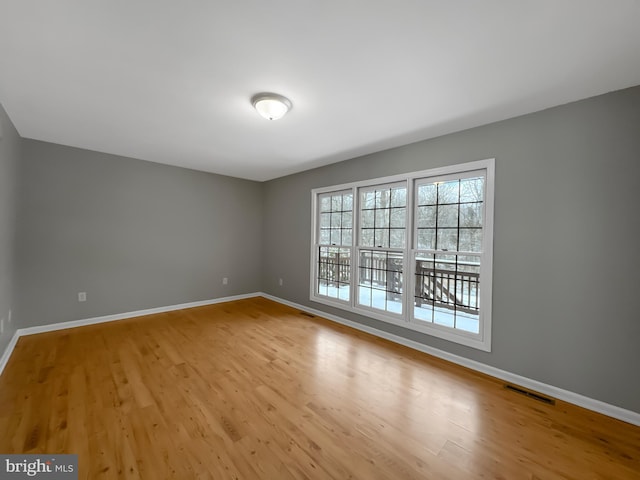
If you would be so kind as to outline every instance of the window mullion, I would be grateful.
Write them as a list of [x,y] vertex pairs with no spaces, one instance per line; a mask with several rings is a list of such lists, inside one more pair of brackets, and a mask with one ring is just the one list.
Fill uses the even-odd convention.
[[402,266],[403,274],[403,282],[402,303],[403,319],[405,323],[409,323],[411,311],[412,285],[412,272],[411,263],[409,257],[409,253],[412,243],[412,218],[413,204],[412,195],[413,189],[411,180],[407,179],[405,183],[405,194],[406,200],[405,205],[404,228],[404,237],[405,241],[404,245]]
[[355,186],[351,188],[352,196],[352,238],[351,251],[352,255],[351,266],[351,280],[350,284],[351,292],[350,305],[353,310],[357,304],[358,288],[358,277],[359,273],[358,269],[359,263],[359,256],[358,247],[360,240],[360,199],[358,194],[358,190]]

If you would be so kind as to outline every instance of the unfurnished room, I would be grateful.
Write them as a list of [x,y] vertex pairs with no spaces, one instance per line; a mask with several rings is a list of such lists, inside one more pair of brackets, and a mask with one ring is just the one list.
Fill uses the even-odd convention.
[[640,2],[636,0],[336,1],[0,0],[0,479],[235,479],[239,480],[502,479],[640,479],[640,76]]

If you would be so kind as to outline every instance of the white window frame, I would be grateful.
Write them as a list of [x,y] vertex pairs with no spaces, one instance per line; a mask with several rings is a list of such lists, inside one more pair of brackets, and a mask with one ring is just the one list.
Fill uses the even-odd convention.
[[[354,198],[354,209],[357,208],[357,214],[354,218],[354,245],[351,280],[357,279],[359,274],[358,269],[360,254],[363,250],[375,252],[399,253],[402,257],[403,268],[407,263],[407,246],[410,241],[408,233],[407,215],[409,212],[409,190],[407,187],[407,180],[402,181],[384,182],[360,186],[354,189],[354,194],[358,196],[357,202]],[[405,186],[407,198],[407,203],[405,206],[405,244],[403,248],[393,247],[367,246],[363,246],[361,241],[360,216],[361,209],[360,200],[360,193],[379,189],[381,186],[385,189],[390,188]],[[359,303],[359,286],[357,280],[354,285],[353,309],[364,315],[382,319],[384,321],[389,321],[393,319],[394,323],[404,324],[404,320],[407,310],[404,292],[402,295],[402,313],[400,314],[391,311],[379,309]],[[407,273],[403,270],[403,276]]]
[[[310,300],[316,302],[335,307],[450,341],[485,351],[491,352],[492,310],[492,285],[495,172],[495,159],[487,159],[477,161],[357,182],[313,189],[311,193],[312,197],[310,275]],[[414,308],[413,293],[415,291],[415,265],[414,256],[417,249],[414,202],[416,185],[428,178],[432,180],[436,177],[463,177],[473,171],[482,171],[485,177],[483,229],[480,274],[481,281],[479,323],[480,330],[478,334],[413,319]],[[360,245],[360,190],[401,183],[405,183],[407,188],[405,247],[403,251],[403,270],[402,315],[361,305],[357,302],[359,253],[361,249],[370,249]],[[319,195],[334,192],[343,192],[347,190],[353,191],[353,214],[351,251],[350,298],[349,302],[317,294],[318,243],[319,229],[318,200]],[[398,251],[397,247],[386,250]]]
[[351,245],[342,244],[320,243],[320,215],[318,199],[324,194],[344,194],[348,192],[352,192],[353,188],[346,188],[344,189],[331,189],[324,191],[319,191],[312,197],[312,206],[314,213],[314,219],[312,235],[312,250],[311,254],[312,262],[312,274],[311,291],[312,295],[318,291],[318,259],[317,255],[320,247],[333,247],[341,249],[350,249],[350,256],[351,260],[350,271],[350,277],[351,281],[349,294],[350,300],[346,301],[337,297],[332,297],[315,294],[318,298],[322,298],[324,303],[333,304],[337,304],[340,308],[344,308],[352,302],[354,293],[352,284],[353,276],[353,248],[355,233],[356,212],[355,211],[355,200],[352,200],[352,240]]

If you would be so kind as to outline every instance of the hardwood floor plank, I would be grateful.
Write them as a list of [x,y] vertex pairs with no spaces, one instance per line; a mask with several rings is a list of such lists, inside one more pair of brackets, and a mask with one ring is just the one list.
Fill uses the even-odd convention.
[[293,309],[262,298],[245,300],[24,337],[20,339],[0,380],[0,451],[6,453],[78,453],[81,479],[368,479],[640,479],[640,428],[559,401],[550,406],[505,389],[498,380],[320,318],[308,317]]

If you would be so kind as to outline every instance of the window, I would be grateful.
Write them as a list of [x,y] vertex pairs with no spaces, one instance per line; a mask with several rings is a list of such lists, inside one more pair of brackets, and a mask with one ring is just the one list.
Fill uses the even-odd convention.
[[481,171],[415,180],[415,231],[416,235],[412,257],[415,263],[415,282],[413,316],[415,320],[444,326],[464,332],[480,334],[479,312],[480,272],[482,248],[482,233],[485,177]]
[[324,297],[345,301],[350,301],[351,283],[351,252],[353,225],[353,195],[351,191],[318,194],[317,232],[318,242],[316,246],[317,252],[317,262],[315,288],[315,293]]
[[339,186],[312,190],[313,205],[312,274],[311,299],[411,329],[484,350],[490,351],[494,160],[482,161]]
[[357,305],[401,315],[403,311],[402,304],[403,282],[403,259],[406,237],[406,220],[407,192],[406,183],[365,188],[359,189],[358,256],[358,288]]

